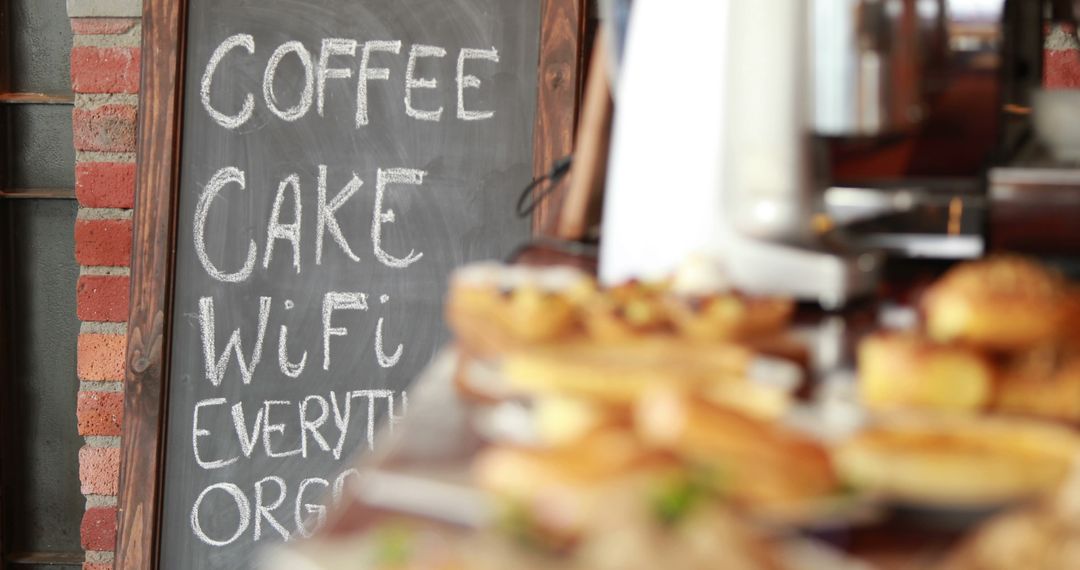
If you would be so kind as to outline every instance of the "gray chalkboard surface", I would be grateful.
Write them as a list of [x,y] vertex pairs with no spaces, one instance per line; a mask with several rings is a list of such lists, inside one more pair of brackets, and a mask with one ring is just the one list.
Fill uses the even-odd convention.
[[500,257],[528,237],[528,223],[513,215],[517,191],[531,178],[540,17],[536,0],[189,0],[170,373],[162,501],[161,568],[191,570],[252,568],[258,546],[311,533],[324,513],[324,500],[340,487],[355,451],[370,448],[374,423],[406,418],[408,385],[447,338],[440,312],[451,268],[472,260]]

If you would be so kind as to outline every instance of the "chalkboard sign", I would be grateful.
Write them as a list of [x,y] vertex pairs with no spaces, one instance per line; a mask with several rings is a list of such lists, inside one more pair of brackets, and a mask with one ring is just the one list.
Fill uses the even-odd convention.
[[144,66],[132,304],[130,323],[118,568],[253,569],[257,546],[312,534],[325,515],[325,505],[356,472],[348,468],[356,450],[373,449],[375,426],[408,417],[408,386],[447,338],[441,315],[448,273],[467,261],[500,257],[530,236],[530,221],[514,218],[517,192],[558,153],[567,151],[576,103],[577,62],[583,7],[571,2],[523,0],[148,0],[144,17]]

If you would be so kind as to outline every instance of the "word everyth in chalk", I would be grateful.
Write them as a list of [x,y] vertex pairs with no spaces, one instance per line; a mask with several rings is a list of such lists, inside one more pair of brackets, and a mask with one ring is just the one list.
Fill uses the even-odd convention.
[[[344,451],[354,449],[356,437],[349,437],[354,431],[353,426],[366,410],[365,430],[360,433],[370,450],[375,448],[377,407],[385,406],[391,431],[395,425],[404,419],[408,405],[407,394],[402,391],[395,407],[395,393],[385,389],[330,391],[327,395],[313,394],[298,400],[268,400],[248,406],[241,400],[234,403],[222,397],[200,400],[194,407],[192,427],[192,446],[196,462],[203,470],[217,470],[260,455],[271,458],[299,456],[305,459],[321,454],[331,455],[334,460],[340,460]],[[214,457],[201,446],[200,442],[210,442],[219,450],[223,447],[230,451],[219,451],[220,457]],[[211,425],[230,425],[223,431],[210,429]],[[360,408],[353,414],[356,400],[360,400]]]

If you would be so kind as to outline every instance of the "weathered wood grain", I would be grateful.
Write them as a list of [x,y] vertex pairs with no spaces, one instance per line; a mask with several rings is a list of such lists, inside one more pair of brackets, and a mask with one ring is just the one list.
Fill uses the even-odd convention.
[[128,328],[119,510],[119,528],[115,564],[116,570],[144,570],[156,568],[160,528],[160,511],[164,449],[162,445],[165,421],[173,272],[174,266],[175,219],[181,134],[186,0],[144,0],[142,51],[143,62],[139,105],[137,182],[131,274],[131,295]]
[[[537,106],[534,125],[534,178],[542,176],[550,170],[554,162],[572,152],[574,135],[581,90],[584,42],[587,17],[585,0],[542,0]],[[558,210],[553,200],[547,199],[535,210],[533,221],[534,234],[551,234]]]

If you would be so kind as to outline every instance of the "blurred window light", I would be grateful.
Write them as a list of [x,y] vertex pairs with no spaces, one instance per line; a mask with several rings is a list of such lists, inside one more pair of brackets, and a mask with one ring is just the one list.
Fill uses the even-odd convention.
[[941,5],[941,0],[918,0],[916,4],[916,10],[919,18],[925,20],[934,20],[939,17]]
[[999,21],[1003,10],[1004,0],[948,0],[948,9],[951,19],[962,21]]

